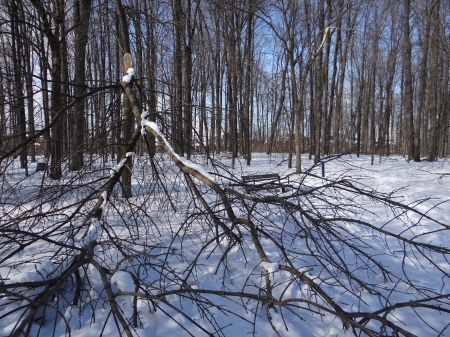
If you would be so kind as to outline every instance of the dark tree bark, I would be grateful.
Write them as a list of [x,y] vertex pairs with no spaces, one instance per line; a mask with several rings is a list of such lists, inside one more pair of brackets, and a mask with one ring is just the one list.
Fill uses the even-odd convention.
[[[215,86],[215,93],[216,101],[215,105],[216,115],[216,153],[219,154],[222,148],[222,86],[224,70],[223,71],[222,60],[221,45],[222,43],[221,34],[216,34],[216,43],[214,57],[214,64]],[[219,31],[220,29],[220,21],[217,16],[215,19],[216,26],[216,30]]]
[[410,26],[411,0],[404,0],[404,15],[403,19],[404,31],[404,44],[403,49],[405,82],[404,85],[405,94],[404,99],[404,109],[406,123],[407,161],[414,159],[414,140],[413,109],[413,87],[412,64],[412,47],[410,33]]
[[[441,129],[439,140],[439,150],[438,154],[441,158],[445,158],[448,153],[450,126],[450,87],[443,85],[441,88],[441,99],[442,105],[440,119],[440,131]],[[443,55],[442,60],[442,78],[441,83],[450,83],[450,64],[449,60],[445,61],[446,58]]]
[[[133,64],[130,52],[131,51],[129,37],[128,25],[125,12],[121,0],[116,0],[116,11],[120,28],[120,42],[123,53],[123,65],[124,73],[127,74],[129,68],[132,68]],[[134,119],[132,111],[131,104],[127,95],[124,95],[123,105],[124,103],[124,112],[122,120],[122,154],[126,154],[127,144],[123,141],[128,141],[131,137],[133,131]],[[132,197],[132,184],[131,180],[132,166],[132,157],[128,156],[122,176],[122,197],[127,198]],[[120,156],[117,160],[121,160]]]
[[[115,150],[117,157],[118,162],[122,156],[122,143],[121,126],[122,122],[121,103],[121,97],[119,92],[116,92],[114,113],[114,117],[115,123],[113,129],[113,138],[115,146]],[[115,49],[115,76],[116,80],[120,81],[122,65],[120,63],[120,42],[116,40]],[[115,24],[116,32],[120,32],[120,26],[118,16],[116,12],[115,16]]]
[[247,19],[247,29],[246,44],[244,54],[244,60],[246,63],[246,68],[244,84],[243,111],[242,131],[243,135],[243,150],[242,154],[245,156],[247,165],[250,165],[251,161],[251,133],[250,110],[253,100],[251,80],[252,78],[252,68],[254,60],[253,49],[254,21],[254,15],[255,5],[252,0],[249,0]]
[[286,79],[288,64],[288,62],[287,62],[282,72],[281,85],[279,102],[278,103],[278,107],[274,116],[270,130],[270,135],[268,141],[268,145],[266,153],[269,155],[272,153],[272,146],[273,148],[276,133],[279,119],[283,110],[285,98],[286,98]]
[[192,21],[192,14],[191,1],[187,1],[187,6],[185,14],[186,26],[186,41],[184,44],[184,62],[185,66],[184,89],[184,105],[183,109],[184,121],[184,149],[188,160],[191,156],[191,149],[193,140],[192,133],[193,124],[192,123],[192,116],[193,112],[192,107],[192,79],[193,57],[192,46],[196,24],[196,17],[195,15]]
[[422,118],[423,113],[425,106],[425,101],[428,83],[427,82],[429,43],[430,37],[430,26],[428,10],[426,16],[427,17],[425,31],[423,38],[422,56],[420,66],[419,73],[419,77],[417,104],[417,115],[415,127],[414,144],[414,161],[419,162],[421,161],[421,140]]
[[62,60],[60,40],[61,26],[64,25],[64,5],[62,1],[55,2],[56,7],[53,15],[55,23],[54,27],[50,24],[47,12],[40,0],[29,0],[36,9],[41,19],[42,29],[47,38],[52,53],[51,72],[51,77],[52,83],[50,103],[51,116],[53,124],[51,131],[50,151],[51,161],[50,165],[51,167],[49,177],[54,180],[59,180],[62,176],[62,169],[61,167],[63,155],[63,137],[64,139],[63,119],[59,112],[62,106],[62,93],[61,82],[62,76],[61,72],[62,64]]
[[363,99],[365,88],[365,81],[363,75],[365,71],[365,65],[364,67],[365,60],[363,59],[362,63],[363,65],[362,74],[359,79],[358,97],[357,98],[356,111],[357,117],[356,115],[357,120],[356,125],[356,151],[357,157],[359,157],[361,153],[362,126],[363,112],[362,114]]
[[174,82],[175,80],[174,88],[175,92],[172,123],[172,135],[174,143],[174,149],[180,156],[184,156],[185,147],[184,149],[183,130],[183,52],[182,48],[184,44],[184,36],[183,13],[182,0],[174,0],[173,7],[173,17],[175,30],[174,63]]
[[[344,84],[347,67],[348,55],[351,48],[350,44],[353,39],[354,26],[357,18],[353,18],[351,14],[348,14],[347,25],[348,29],[345,33],[345,41],[340,49],[340,61],[339,78],[336,101],[336,108],[334,128],[333,135],[333,152],[338,153],[343,151],[341,144],[341,138],[343,123],[343,118],[344,88],[345,90]],[[344,1],[340,0],[338,6],[344,11]],[[337,32],[338,36],[337,40],[341,42],[341,37],[342,31],[340,30]],[[341,21],[339,19],[339,24]]]
[[[320,146],[322,127],[323,103],[323,97],[324,87],[327,76],[327,67],[323,67],[323,49],[319,45],[318,56],[316,61],[315,74],[315,82],[314,113],[314,159],[314,163],[318,163],[320,160]],[[323,40],[326,38],[325,23],[324,0],[319,0],[319,30],[323,35]]]
[[[74,97],[81,97],[86,91],[86,49],[88,38],[89,21],[90,17],[92,2],[91,0],[76,0],[74,4],[74,14],[75,34],[74,47],[75,51],[74,62]],[[71,152],[70,169],[73,171],[78,171],[83,167],[84,161],[84,149],[83,151],[84,144],[86,117],[86,106],[83,99],[79,99],[70,115],[70,154]]]
[[[157,73],[156,69],[157,57],[157,48],[155,36],[156,25],[155,20],[155,16],[154,1],[144,1],[144,8],[145,12],[150,14],[146,18],[147,37],[148,41],[147,50],[147,59],[149,60],[147,68],[149,99],[149,120],[156,123],[157,107]],[[150,157],[153,158],[156,152],[156,147],[155,138],[151,133],[147,136],[149,147]]]
[[[63,25],[62,23],[61,28],[60,36],[61,35],[60,41],[61,59],[61,97],[60,108],[66,107],[68,103],[68,99],[70,94],[69,89],[69,73],[68,56],[67,33],[67,29],[64,23]],[[63,157],[65,160],[68,156],[69,150],[69,142],[68,117],[67,111],[63,111],[61,116],[62,122],[63,135],[62,142],[62,151]],[[64,13],[64,7],[60,10]]]
[[383,138],[385,142],[385,148],[384,155],[389,156],[390,154],[390,131],[391,117],[393,113],[394,89],[393,85],[396,68],[397,55],[398,51],[396,46],[389,52],[388,65],[388,77],[386,85],[386,102],[384,114],[384,131]]
[[[339,81],[338,76],[338,62],[340,50],[342,42],[342,36],[341,32],[342,20],[340,14],[337,24],[337,33],[336,42],[333,53],[333,61],[330,94],[329,107],[325,122],[324,138],[323,145],[323,155],[329,155],[331,148],[331,142],[332,136],[331,132],[332,128],[332,121],[336,120],[335,113],[335,98],[338,85]],[[331,39],[331,33],[330,36]],[[331,40],[330,43],[331,46]]]
[[[5,97],[4,93],[3,76],[0,76],[0,153],[1,155],[8,150],[6,144],[7,130],[7,126],[5,108]],[[3,73],[3,70],[1,66],[0,69],[0,73]]]
[[[337,76],[337,70],[338,52],[341,42],[336,42],[333,50],[332,73],[330,80],[329,77],[329,68],[332,40],[332,34],[323,33],[326,34],[326,49],[323,74],[324,74],[324,86],[325,98],[323,108],[323,122],[322,151],[322,155],[328,155],[330,150],[331,131],[331,127],[334,114],[334,105]],[[327,0],[326,4],[327,8],[326,12],[327,22],[333,22],[333,1]],[[341,16],[339,14],[336,29],[339,33],[341,30],[339,26],[342,23],[339,23]],[[329,31],[329,27],[327,27],[327,31]]]
[[428,113],[430,120],[430,139],[428,159],[430,161],[436,161],[438,154],[438,140],[439,128],[438,119],[440,83],[439,78],[439,61],[440,39],[440,22],[439,18],[440,4],[440,0],[433,0],[430,9],[431,39],[430,64],[429,95]]
[[[291,116],[291,122],[290,143],[293,139],[295,145],[296,163],[295,167],[296,173],[301,172],[302,165],[301,161],[302,143],[302,136],[303,113],[300,100],[303,99],[303,89],[305,78],[302,78],[299,82],[296,72],[296,65],[298,60],[296,55],[296,40],[297,18],[299,14],[299,7],[297,4],[288,2],[286,3],[283,2],[282,16],[285,32],[283,36],[279,35],[282,40],[283,45],[287,55],[286,62],[290,72],[290,81],[291,105],[292,109]],[[292,153],[290,150],[288,164],[290,168],[292,165]],[[310,28],[308,24],[308,37],[310,34]]]
[[[20,98],[27,102],[27,108],[26,115],[27,119],[25,130],[29,137],[33,136],[35,132],[34,109],[33,84],[33,73],[34,69],[32,47],[28,34],[31,32],[27,26],[25,14],[22,1],[18,1],[12,5],[14,7],[13,20],[11,21],[12,31],[16,31],[15,35],[19,34],[21,35],[16,37],[12,34],[13,43],[16,38],[16,46],[13,47],[16,49],[16,58],[20,63],[18,71],[22,74],[25,85],[26,98]],[[36,162],[36,151],[35,144],[33,143],[28,146],[28,152],[31,162]],[[22,141],[26,139],[26,137],[22,139]]]
[[238,141],[239,137],[238,130],[238,98],[240,67],[241,61],[239,48],[237,39],[239,34],[238,30],[239,26],[238,22],[239,18],[239,14],[235,13],[234,9],[230,9],[226,14],[226,23],[227,25],[225,29],[226,39],[225,43],[227,51],[226,55],[227,75],[226,73],[227,89],[227,109],[228,118],[225,116],[226,123],[228,123],[228,141],[232,158],[232,167],[235,168],[235,160],[238,154]]
[[[14,93],[15,97],[13,101],[13,110],[17,117],[17,131],[18,143],[25,143],[26,139],[26,128],[25,105],[23,85],[22,77],[23,73],[21,63],[26,63],[22,56],[23,41],[19,27],[18,7],[16,2],[12,1],[10,9],[11,11],[10,15],[11,19],[11,48],[14,77]],[[25,147],[20,153],[20,160],[21,168],[25,170],[26,176],[28,174],[27,151]]]

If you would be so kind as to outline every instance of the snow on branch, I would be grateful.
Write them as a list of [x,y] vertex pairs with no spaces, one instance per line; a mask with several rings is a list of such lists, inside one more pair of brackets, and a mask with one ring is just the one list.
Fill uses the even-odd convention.
[[[136,119],[141,121],[141,127],[149,128],[145,131],[149,131],[162,145],[168,154],[169,156],[180,169],[180,170],[186,174],[191,175],[211,188],[218,194],[224,203],[227,214],[233,223],[240,222],[246,222],[246,219],[237,218],[226,195],[224,190],[219,186],[208,172],[201,166],[179,156],[173,149],[162,133],[160,131],[156,123],[145,120],[146,115],[142,110],[135,94],[127,82],[122,82],[122,86],[131,103],[133,114],[135,115]],[[141,130],[141,136],[142,134],[142,129]]]
[[104,210],[104,208],[106,205],[107,201],[108,193],[107,191],[103,191],[101,195],[103,199],[102,204],[100,206],[101,209]]
[[148,117],[149,113],[147,111],[143,111],[145,112],[142,112],[141,119],[141,134],[143,137],[146,133],[145,130],[146,122],[149,122],[145,119]]
[[280,264],[276,263],[264,262],[264,261],[259,264],[267,271],[267,272],[272,273],[278,270],[279,270],[279,265]]
[[135,75],[135,73],[134,68],[129,68],[127,72],[127,75],[123,76],[123,77],[122,81],[127,83],[131,83],[130,82]]
[[147,127],[154,131],[157,135],[158,140],[163,142],[165,144],[166,148],[171,154],[172,158],[176,160],[186,167],[187,167],[196,171],[206,178],[212,182],[214,182],[214,178],[206,171],[204,167],[189,160],[183,157],[180,157],[174,150],[163,134],[160,131],[156,123],[154,122],[150,122],[144,118],[149,114],[145,111],[141,116],[141,125],[143,129]]
[[125,155],[125,156],[115,167],[111,168],[110,172],[110,176],[112,177],[120,171],[120,170],[125,164],[129,156],[130,157],[135,155],[135,153],[133,152],[127,152]]
[[89,243],[89,242],[97,240],[101,227],[100,221],[92,217],[90,225],[87,231],[83,237],[80,242],[80,247],[82,247]]

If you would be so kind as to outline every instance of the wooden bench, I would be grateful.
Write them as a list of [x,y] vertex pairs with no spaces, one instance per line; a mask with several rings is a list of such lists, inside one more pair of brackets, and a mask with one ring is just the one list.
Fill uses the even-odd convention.
[[36,168],[36,172],[41,171],[46,171],[47,169],[47,163],[43,162],[38,162]]
[[279,174],[273,173],[269,173],[267,174],[258,174],[242,176],[242,180],[245,189],[247,193],[252,191],[265,190],[276,189],[280,188],[284,194],[286,185],[281,183]]

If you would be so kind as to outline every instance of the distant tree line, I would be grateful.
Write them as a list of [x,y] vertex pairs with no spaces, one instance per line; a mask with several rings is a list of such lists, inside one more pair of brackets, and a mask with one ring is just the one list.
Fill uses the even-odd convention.
[[[121,158],[125,147],[124,141],[137,127],[122,95],[119,83],[126,71],[122,55],[129,53],[138,80],[133,89],[145,105],[143,109],[170,134],[170,141],[176,152],[189,158],[193,150],[207,151],[211,154],[229,150],[233,160],[242,155],[250,165],[252,151],[285,152],[290,153],[289,164],[301,172],[301,153],[309,153],[317,161],[329,154],[346,152],[377,155],[403,154],[410,160],[418,161],[425,157],[432,161],[449,154],[450,68],[450,3],[441,0],[363,1],[326,0],[306,1],[258,1],[254,0],[190,1],[125,0],[119,7],[116,2],[92,0],[0,0],[0,141],[2,158],[19,154],[22,167],[27,168],[27,155],[35,162],[37,151],[49,158],[52,179],[59,180],[67,162],[69,170],[77,171],[89,163],[91,157]],[[149,137],[149,147],[156,152],[155,138]],[[144,149],[147,145],[140,141],[139,148]]]

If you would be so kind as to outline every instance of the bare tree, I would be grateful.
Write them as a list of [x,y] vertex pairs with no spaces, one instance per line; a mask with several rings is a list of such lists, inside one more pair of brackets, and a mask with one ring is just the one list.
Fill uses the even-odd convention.
[[[50,104],[52,121],[50,150],[51,156],[51,168],[50,177],[55,180],[59,180],[62,176],[63,142],[64,129],[63,128],[63,119],[60,113],[61,104],[63,92],[61,87],[62,81],[62,63],[61,44],[63,40],[60,35],[65,20],[64,5],[63,1],[55,1],[54,6],[53,17],[49,16],[44,6],[40,0],[30,0],[39,15],[41,22],[43,31],[46,37],[52,53],[51,60],[51,78],[52,82]],[[53,26],[51,20],[55,21]]]
[[[403,313],[416,312],[419,319],[422,308],[447,316],[450,312],[450,294],[440,292],[449,274],[444,266],[450,254],[446,247],[429,243],[437,229],[442,234],[448,232],[450,226],[432,218],[433,209],[425,210],[399,202],[389,193],[381,193],[350,177],[351,165],[338,157],[330,159],[344,171],[313,188],[300,188],[316,178],[317,167],[313,166],[302,175],[291,175],[291,183],[297,187],[287,196],[244,193],[238,179],[217,162],[210,173],[189,161],[180,159],[156,124],[148,121],[130,84],[125,81],[120,84],[130,100],[133,113],[143,129],[157,139],[165,152],[158,157],[158,164],[147,165],[142,156],[143,167],[156,175],[157,194],[153,184],[141,184],[146,193],[141,201],[158,205],[159,212],[147,212],[141,203],[125,203],[113,191],[124,171],[127,154],[95,190],[89,187],[98,180],[66,189],[43,185],[30,195],[15,193],[23,185],[13,182],[3,186],[2,197],[19,201],[20,208],[2,207],[1,267],[5,272],[0,289],[8,305],[0,304],[3,318],[20,313],[16,324],[7,331],[13,336],[47,333],[48,324],[70,325],[62,313],[77,306],[87,313],[98,304],[112,316],[102,328],[132,336],[150,310],[164,313],[170,319],[176,313],[184,317],[185,323],[179,323],[187,331],[193,328],[206,335],[225,335],[225,323],[220,320],[228,315],[244,320],[255,334],[261,314],[265,316],[276,334],[282,333],[274,323],[273,315],[294,313],[298,320],[306,315],[331,316],[342,321],[343,329],[372,336],[391,334],[410,336],[415,335],[398,318]],[[241,271],[247,273],[243,286],[234,285],[230,272],[233,261],[227,257],[232,251],[248,262]],[[434,268],[443,277],[437,290],[424,287],[417,279],[417,264],[425,272]],[[25,281],[16,280],[14,269],[34,267],[43,280]],[[355,214],[370,213],[375,206],[387,211],[383,227]],[[220,282],[204,284],[200,276],[206,260],[212,267]],[[192,301],[205,319],[201,322],[194,320],[182,305],[184,300]],[[394,269],[380,259],[380,248],[393,260],[400,261],[401,270]],[[132,152],[144,131],[138,128],[128,141],[127,152]],[[447,321],[429,322],[437,334],[447,328]],[[182,183],[190,192],[165,193],[168,183],[172,192]],[[414,230],[418,217],[427,223],[418,233]],[[334,298],[332,288],[346,297],[344,302]],[[30,202],[46,210],[36,216],[34,207],[29,208]],[[158,238],[172,237],[168,246],[162,246]],[[219,177],[224,176],[237,184],[221,183]],[[251,250],[257,251],[257,261],[247,255]],[[412,300],[398,301],[399,292]],[[193,228],[206,233],[200,239]],[[201,243],[194,252],[190,248],[193,243]],[[178,217],[171,217],[172,208],[177,209]],[[175,296],[181,301],[179,305],[169,299]],[[360,235],[361,231],[373,234],[366,238]],[[171,181],[163,178],[172,171]],[[17,310],[13,303],[24,303]],[[252,319],[245,318],[245,312],[251,313]],[[125,278],[132,281],[126,283],[120,282]],[[428,200],[416,200],[421,205]],[[392,250],[385,251],[386,243]],[[31,255],[21,253],[33,250]],[[119,234],[124,229],[128,235]]]
[[439,130],[438,119],[439,109],[438,105],[440,100],[439,95],[439,87],[440,83],[439,79],[438,62],[439,62],[440,28],[439,18],[440,4],[440,0],[435,0],[431,2],[430,11],[431,37],[430,73],[429,100],[430,107],[428,111],[430,122],[430,136],[428,160],[433,161],[437,160],[438,150],[438,138]]
[[412,50],[410,32],[410,22],[409,24],[411,9],[411,0],[405,0],[404,5],[404,50],[403,54],[404,60],[405,84],[404,83],[405,91],[405,116],[407,125],[406,132],[406,140],[408,157],[408,161],[412,160],[414,156],[414,137],[413,114],[413,88],[412,67],[412,63],[411,59],[412,55]]
[[[10,60],[12,61],[14,78],[13,80],[14,90],[14,99],[12,102],[12,113],[16,114],[16,127],[14,132],[19,144],[25,142],[27,133],[26,128],[25,101],[24,91],[22,78],[24,73],[19,63],[25,62],[22,51],[23,47],[23,36],[24,32],[19,29],[23,25],[19,25],[19,13],[23,13],[23,11],[19,12],[17,3],[13,2],[10,7],[8,6],[11,23],[11,51]],[[20,158],[21,168],[25,168],[26,175],[28,175],[28,171],[27,152],[24,148],[20,153]]]
[[[450,227],[439,214],[449,199],[433,200],[427,197],[401,201],[401,191],[377,190],[352,163],[339,155],[324,158],[319,145],[328,140],[319,126],[335,127],[334,139],[343,139],[334,151],[352,147],[357,136],[358,154],[373,151],[380,113],[385,112],[385,126],[404,117],[397,109],[395,80],[399,69],[409,67],[405,50],[403,64],[396,66],[398,46],[394,33],[391,37],[392,50],[381,50],[382,21],[372,36],[371,2],[350,2],[344,11],[344,1],[304,1],[305,9],[293,1],[257,4],[253,1],[195,2],[198,16],[185,13],[185,0],[132,2],[94,3],[81,19],[81,0],[68,11],[79,19],[72,35],[87,38],[81,30],[89,13],[92,25],[113,24],[99,34],[121,42],[121,48],[106,39],[89,39],[86,55],[77,61],[67,57],[67,78],[73,75],[76,86],[83,89],[71,100],[63,100],[62,40],[72,45],[70,27],[65,25],[66,2],[30,0],[36,13],[24,27],[43,38],[30,46],[40,55],[38,75],[44,94],[34,92],[36,109],[51,110],[51,118],[41,112],[43,128],[0,152],[0,325],[3,333],[13,336],[49,336],[73,333],[74,328],[98,328],[99,335],[140,335],[152,319],[172,321],[189,335],[225,336],[230,323],[247,327],[245,333],[260,335],[262,325],[270,326],[278,337],[287,329],[314,321],[324,325],[338,320],[344,334],[376,336],[414,336],[413,320],[438,337],[449,329],[450,299],[448,288],[450,250],[442,239],[449,234]],[[286,188],[285,193],[266,191],[267,185],[249,186],[243,182],[238,152],[250,154],[254,89],[261,143],[281,130],[292,139],[294,127],[299,161],[304,137],[313,142],[316,157],[336,167],[336,174],[321,178],[319,163],[301,170],[301,165],[283,175],[275,187]],[[85,131],[94,136],[82,168],[66,174],[60,145],[63,115],[84,105]],[[436,110],[431,124],[440,130],[444,117],[437,108],[446,92],[438,87],[441,65],[440,0],[433,0],[435,13],[430,9],[430,63],[426,99]],[[11,127],[18,124],[7,103],[23,98],[23,89],[13,80],[18,66],[4,61],[9,49],[1,45],[0,106],[1,142],[12,134]],[[11,173],[18,154],[51,130],[52,162],[50,180],[44,170],[25,177]],[[191,153],[190,159],[183,158],[191,133],[208,134],[210,101],[215,101],[217,145],[215,160],[206,154]],[[257,33],[263,31],[255,22],[271,25],[281,71],[268,72],[257,56]],[[110,134],[122,148],[116,164],[111,162],[104,139],[108,131],[118,131],[122,125],[121,136]],[[200,118],[186,131],[190,116],[182,114],[183,103],[193,107],[198,103]],[[223,134],[233,153],[227,166],[221,152]],[[384,80],[388,98],[376,105],[376,92],[382,92]],[[81,59],[91,60],[86,78],[80,73]],[[0,18],[6,33],[18,21]],[[200,38],[185,39],[197,23]],[[437,132],[432,144],[438,147],[445,137]],[[214,23],[206,35],[205,28],[209,13]],[[404,16],[395,18],[398,27],[407,24]],[[51,70],[50,88],[46,88],[47,69]],[[431,285],[424,282],[431,273],[436,278]],[[336,93],[336,113],[329,110]],[[133,29],[128,29],[129,16],[134,15]],[[280,21],[270,21],[269,14],[277,14]],[[123,115],[117,95],[123,94]],[[200,60],[195,53],[210,49]],[[118,17],[118,30],[111,18]],[[401,123],[395,129],[407,132]],[[361,18],[366,26],[356,26]],[[132,67],[142,72],[135,76]]]
[[[119,34],[121,46],[123,53],[123,69],[125,74],[127,74],[129,69],[133,67],[129,37],[128,24],[125,12],[121,0],[116,0],[116,9],[120,30]],[[128,144],[123,142],[131,138],[134,127],[132,108],[128,96],[124,96],[123,102],[124,106],[124,111],[121,123],[122,137],[122,155],[127,152]],[[132,158],[130,155],[126,160],[125,172],[122,179],[122,196],[128,198],[132,196]]]
[[[74,93],[75,97],[79,97],[85,94],[86,90],[86,49],[88,38],[89,21],[90,17],[92,4],[91,0],[80,0],[74,2],[74,10],[75,36],[74,47],[75,51],[74,60]],[[85,133],[86,117],[84,100],[80,100],[73,111],[70,114],[70,146],[71,158],[70,169],[74,171],[80,170],[84,163],[83,152]]]

